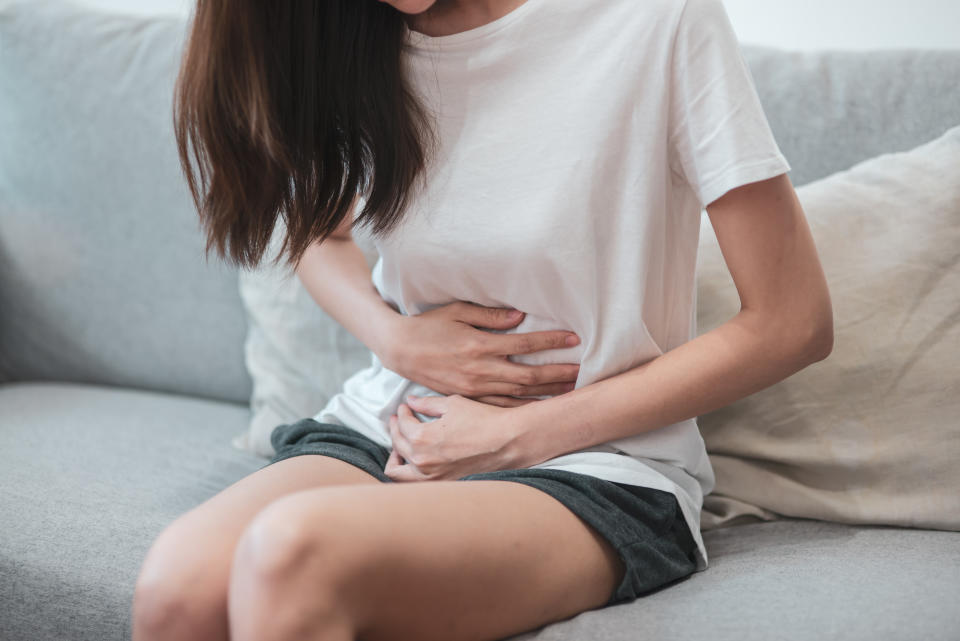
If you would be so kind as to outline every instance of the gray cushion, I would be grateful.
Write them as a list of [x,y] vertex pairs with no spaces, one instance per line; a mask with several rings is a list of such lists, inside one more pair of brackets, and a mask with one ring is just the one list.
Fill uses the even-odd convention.
[[957,641],[960,624],[956,604],[960,581],[960,533],[904,529],[882,526],[855,526],[809,520],[791,519],[715,530],[703,534],[711,562],[710,568],[633,602],[598,611],[587,612],[535,634],[520,635],[515,641],[628,641],[668,639],[681,641],[829,641]]
[[758,46],[742,46],[743,51],[777,142],[793,169],[790,174],[793,185],[799,186],[847,168],[860,161],[885,153],[908,150],[935,138],[951,127],[960,124],[960,50],[790,51]]
[[[41,383],[0,385],[0,515],[0,604],[2,641],[64,641],[129,639],[133,587],[143,559],[155,536],[173,519],[263,465],[261,458],[232,448],[227,437],[250,419],[246,407],[159,394],[82,385]],[[960,533],[849,525],[794,519],[716,529],[705,533],[711,567],[630,603],[581,615],[514,638],[543,641],[633,641],[637,639],[802,640],[842,638],[846,641],[914,639],[929,641],[955,639],[959,625],[954,602],[960,582]]]
[[177,516],[263,465],[263,460],[232,448],[228,437],[249,422],[249,410],[242,406],[156,393],[83,385],[48,383],[0,384],[0,528],[0,638],[4,641],[60,641],[122,639],[130,637],[129,609],[141,562],[157,534]]
[[252,386],[243,364],[242,344],[246,328],[236,284],[236,272],[213,259],[205,265],[197,217],[180,173],[171,123],[171,93],[185,26],[182,18],[115,16],[55,0],[0,2],[0,293],[0,378],[8,380],[65,380],[140,387],[247,403]]

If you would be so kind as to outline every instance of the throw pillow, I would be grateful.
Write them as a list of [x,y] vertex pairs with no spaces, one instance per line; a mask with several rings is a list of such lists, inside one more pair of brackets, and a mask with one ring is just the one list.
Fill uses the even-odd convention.
[[[256,269],[239,269],[238,277],[240,294],[246,311],[248,326],[244,347],[245,361],[253,383],[251,399],[251,420],[247,429],[231,439],[234,447],[268,458],[275,453],[270,441],[270,434],[277,425],[316,415],[333,395],[340,391],[343,383],[350,375],[371,364],[371,353],[366,346],[332,318],[313,300],[294,271],[281,262],[276,267],[269,262],[277,255],[285,234],[282,218],[275,227],[267,254]],[[352,233],[372,268],[378,254],[365,227]]]
[[[764,520],[784,516],[852,523],[960,530],[960,350],[960,125],[935,140],[906,152],[882,155],[798,189],[831,290],[835,316],[835,346],[832,355],[779,383],[698,420],[717,477],[715,491],[704,499],[703,530],[757,517]],[[698,279],[698,327],[706,332],[738,312],[739,300],[709,223],[702,226]]]

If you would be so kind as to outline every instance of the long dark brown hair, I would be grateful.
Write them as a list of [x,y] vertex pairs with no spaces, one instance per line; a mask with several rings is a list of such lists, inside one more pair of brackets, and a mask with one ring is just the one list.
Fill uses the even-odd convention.
[[368,225],[374,235],[386,234],[399,223],[415,180],[422,175],[436,141],[427,113],[402,74],[401,51],[408,26],[402,12],[378,0],[267,1],[261,0],[197,0],[174,90],[173,121],[181,165],[206,235],[206,254],[215,246],[219,256],[238,266],[255,267],[262,259],[280,216],[287,233],[276,259],[286,255],[288,264],[296,265],[311,242],[325,239],[346,218],[357,194],[362,192],[366,202],[354,225]]

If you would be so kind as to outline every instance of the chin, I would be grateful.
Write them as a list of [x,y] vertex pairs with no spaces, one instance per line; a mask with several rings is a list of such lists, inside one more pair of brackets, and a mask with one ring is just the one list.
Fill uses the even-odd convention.
[[391,5],[399,11],[409,14],[418,14],[426,11],[435,4],[436,0],[378,0]]

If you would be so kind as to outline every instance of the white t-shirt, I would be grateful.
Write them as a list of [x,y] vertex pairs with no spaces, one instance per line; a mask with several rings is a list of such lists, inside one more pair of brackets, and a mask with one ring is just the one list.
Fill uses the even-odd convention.
[[[732,188],[791,170],[775,141],[721,0],[529,0],[503,17],[468,31],[435,38],[410,31],[403,58],[417,92],[436,118],[441,148],[428,170],[426,189],[416,191],[399,229],[375,245],[380,255],[371,276],[383,299],[404,314],[415,315],[457,300],[523,310],[526,318],[505,333],[572,329],[581,339],[580,345],[510,356],[515,363],[580,363],[577,389],[638,366],[695,337],[695,268],[702,208]],[[703,498],[716,481],[695,418],[557,457],[532,467],[565,470],[674,493],[698,545],[698,572],[708,565],[699,525]],[[439,394],[384,368],[374,354],[371,365],[352,376],[314,419],[352,427],[390,450],[387,422],[407,396]],[[423,422],[437,418],[416,413]]]

